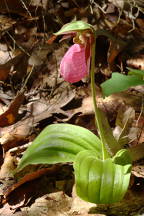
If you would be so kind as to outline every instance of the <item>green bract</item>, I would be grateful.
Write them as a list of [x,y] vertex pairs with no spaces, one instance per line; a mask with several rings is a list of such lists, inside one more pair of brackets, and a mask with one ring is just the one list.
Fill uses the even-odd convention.
[[114,160],[113,158],[109,158],[105,160],[102,160],[98,158],[94,152],[90,151],[86,150],[88,151],[81,151],[76,157],[74,164],[76,187],[77,194],[83,199],[89,202],[95,203],[98,204],[108,204],[120,201],[124,196],[127,190],[129,184],[131,167],[131,161],[129,157],[129,153],[125,150],[122,150],[115,155]]
[[97,157],[101,157],[101,142],[98,137],[93,134],[93,133],[86,129],[78,126],[67,124],[54,124],[46,127],[27,149],[23,156],[17,169],[18,170],[19,170],[30,164],[53,164],[61,162],[73,162],[75,158],[76,154],[83,150],[93,150],[97,153]]
[[53,34],[57,35],[55,36],[59,35],[73,32],[74,31],[79,31],[89,29],[93,29],[93,27],[89,24],[82,21],[73,21],[73,22],[66,24],[61,28],[61,30]]

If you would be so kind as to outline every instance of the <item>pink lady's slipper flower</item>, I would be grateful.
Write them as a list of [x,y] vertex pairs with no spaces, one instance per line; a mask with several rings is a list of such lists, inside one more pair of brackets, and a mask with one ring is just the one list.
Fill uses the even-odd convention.
[[[77,35],[74,39],[74,43],[76,40],[76,43],[70,47],[64,56],[61,61],[60,68],[60,73],[61,75],[64,79],[65,80],[71,83],[74,83],[79,81],[83,78],[89,74],[90,58],[90,52],[91,54],[90,47],[90,42],[88,38],[81,34],[79,38],[77,38]],[[90,38],[90,35],[89,36]]]
[[73,37],[74,46],[73,44],[68,50],[64,56],[61,61],[60,68],[60,73],[63,78],[67,81],[71,83],[74,83],[79,81],[83,78],[89,74],[90,61],[91,53],[91,47],[93,40],[93,33],[92,26],[82,21],[74,21],[65,25],[56,33],[55,32],[54,36],[47,42],[50,43],[59,35],[63,35],[63,39],[70,38],[68,37]]
[[74,83],[79,81],[87,75],[89,74],[89,70],[87,66],[86,58],[85,53],[85,47],[79,44],[73,44],[68,50],[64,56],[61,61],[60,68],[60,73],[61,75],[64,79],[65,80],[71,83]]

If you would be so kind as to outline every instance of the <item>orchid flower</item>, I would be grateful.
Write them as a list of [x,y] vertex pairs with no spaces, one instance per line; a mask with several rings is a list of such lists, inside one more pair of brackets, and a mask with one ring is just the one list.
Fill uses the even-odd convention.
[[60,73],[61,75],[64,79],[65,80],[71,83],[74,83],[79,81],[89,73],[85,56],[85,47],[79,44],[75,44],[71,46],[64,56],[61,61],[60,68]]
[[79,81],[83,78],[89,74],[90,63],[91,51],[91,45],[90,47],[91,42],[91,38],[92,38],[91,34],[87,33],[83,33],[78,34],[78,36],[74,37],[74,43],[68,50],[64,56],[61,61],[60,68],[60,73],[61,75],[64,79],[65,80],[71,83],[74,83]]
[[79,22],[72,22],[71,24],[67,25],[67,24],[63,26],[63,27],[59,32],[55,33],[54,40],[57,35],[63,35],[63,36],[62,40],[71,37],[73,37],[73,41],[74,43],[68,50],[64,56],[61,61],[60,68],[60,74],[64,79],[65,80],[71,83],[74,83],[79,81],[86,76],[89,75],[90,66],[91,50],[92,45],[93,41],[93,31],[90,25],[81,21],[77,21]]

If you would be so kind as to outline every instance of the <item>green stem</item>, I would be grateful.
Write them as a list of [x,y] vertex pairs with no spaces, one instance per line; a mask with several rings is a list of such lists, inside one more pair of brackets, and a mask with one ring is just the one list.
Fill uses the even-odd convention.
[[95,116],[96,123],[99,133],[100,138],[102,143],[102,155],[104,161],[108,156],[108,154],[105,147],[105,139],[103,133],[104,133],[102,124],[101,119],[101,118],[98,107],[97,108],[96,96],[95,79],[95,75],[94,71],[95,67],[95,55],[96,39],[96,35],[94,32],[94,42],[92,46],[92,51],[91,56],[92,54],[91,65],[91,72],[90,70],[91,78],[91,89],[92,93],[93,101]]

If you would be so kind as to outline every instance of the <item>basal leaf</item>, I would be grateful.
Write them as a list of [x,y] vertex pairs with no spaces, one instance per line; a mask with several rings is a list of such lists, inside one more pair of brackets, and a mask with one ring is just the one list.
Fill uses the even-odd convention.
[[76,185],[76,189],[78,196],[87,201],[90,202],[98,204],[108,204],[120,201],[124,196],[127,190],[129,184],[130,174],[131,164],[127,163],[122,165],[118,164],[115,164],[113,160],[111,158],[104,160],[98,159],[96,154],[95,153],[91,151],[86,150],[78,153],[75,160],[74,165],[75,175]]
[[121,149],[121,150],[117,152],[115,156],[112,158],[114,163],[117,164],[122,165],[131,164],[132,162],[132,160],[129,153],[127,149]]
[[120,92],[126,90],[130,87],[138,85],[144,85],[144,80],[140,79],[138,76],[134,75],[123,75],[119,73],[113,73],[112,76],[112,78],[108,80],[101,84],[102,89],[103,93],[104,96],[108,96],[114,93]]
[[55,35],[59,35],[69,33],[75,31],[80,31],[88,29],[92,29],[92,26],[89,24],[82,21],[74,21],[69,23],[68,23],[63,26],[58,32],[54,33]]
[[76,154],[83,150],[91,150],[96,151],[98,157],[101,157],[101,142],[98,137],[88,130],[79,126],[77,126],[69,124],[53,124],[48,126],[39,134],[39,135],[28,148],[24,154],[17,169],[18,170],[19,170],[30,164],[52,164],[62,162],[73,162],[75,158]]

